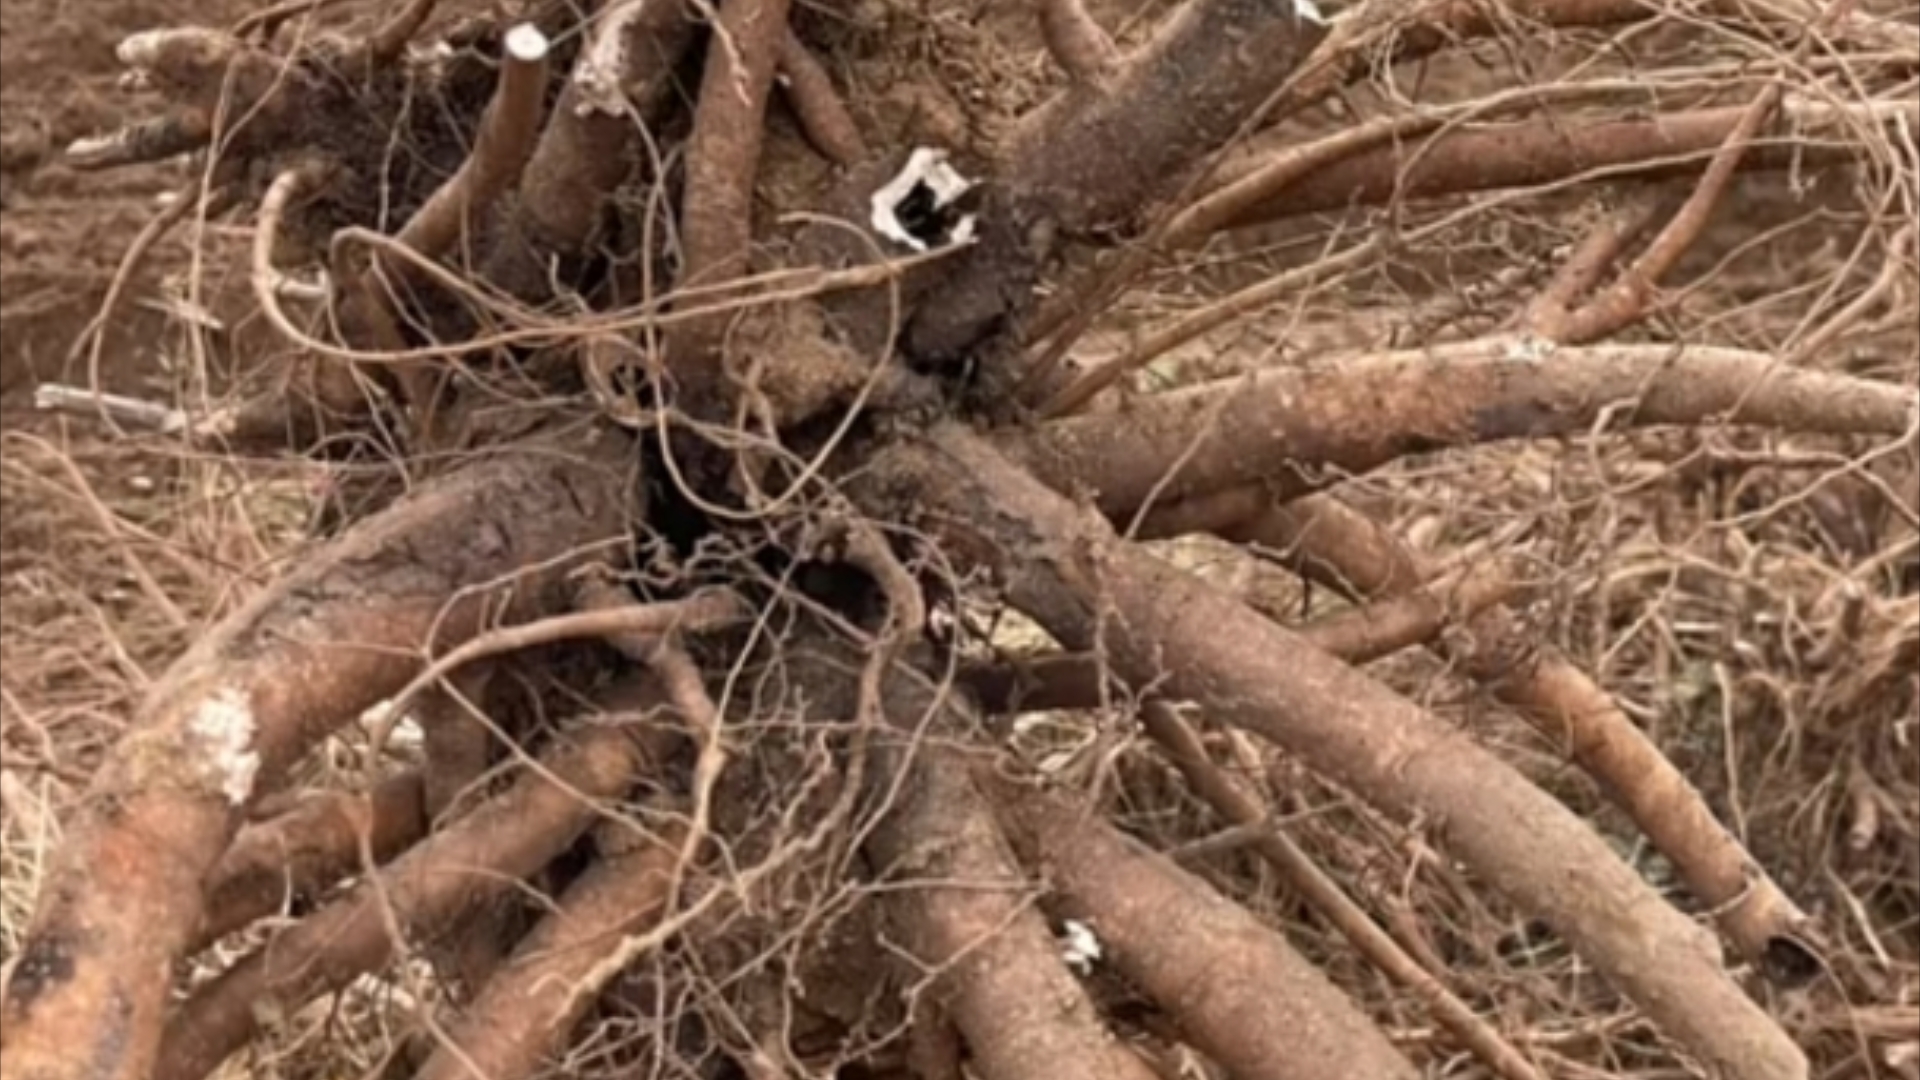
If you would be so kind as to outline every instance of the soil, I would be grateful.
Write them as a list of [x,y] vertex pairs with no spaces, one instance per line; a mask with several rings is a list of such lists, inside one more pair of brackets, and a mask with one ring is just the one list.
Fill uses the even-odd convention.
[[[1829,565],[1856,565],[1900,543],[1898,528],[1876,519],[1855,546],[1831,538],[1874,500],[1810,485],[1803,475],[1753,481],[1734,459],[1757,448],[1722,444],[1718,465],[1689,440],[1649,438],[1595,455],[1592,470],[1550,448],[1525,447],[1380,478],[1356,494],[1389,514],[1422,546],[1497,544],[1525,531],[1570,581],[1536,613],[1540,627],[1621,698],[1727,818],[1737,818],[1759,859],[1837,931],[1843,1002],[1823,991],[1794,1022],[1842,1076],[1862,1024],[1880,1049],[1906,1038],[1920,984],[1920,870],[1914,863],[1920,777],[1912,760],[1920,618],[1912,582],[1870,606],[1847,658],[1799,666],[1814,632],[1838,626]],[[109,440],[96,424],[35,412],[32,389],[45,381],[87,386],[90,373],[68,353],[102,302],[129,242],[192,177],[183,163],[80,176],[50,162],[62,145],[142,115],[143,101],[118,90],[114,46],[128,33],[165,25],[225,25],[256,5],[228,0],[8,0],[0,6],[0,658],[3,704],[0,956],[11,955],[46,846],[144,687],[209,621],[282,569],[313,493],[311,471],[291,466],[246,469],[186,458],[155,440]],[[101,350],[100,388],[168,403],[202,371],[216,383],[230,357],[272,360],[233,262],[245,234],[206,234],[197,264],[191,227],[182,227],[134,276]],[[934,81],[837,68],[867,131],[906,141],[903,126],[979,148],[1043,93],[1039,56],[987,43],[969,53],[993,64],[942,66],[950,46],[1019,37],[1007,0],[924,1]],[[1248,322],[1196,343],[1149,374],[1184,379],[1281,357],[1400,344],[1475,302],[1504,314],[1512,297],[1455,295],[1454,278],[1494,279],[1464,258],[1421,282],[1370,280],[1301,305],[1296,323]],[[1488,742],[1629,846],[1628,831],[1556,752],[1414,657],[1375,671],[1451,718],[1484,724]],[[1459,897],[1422,910],[1450,958],[1507,949],[1502,921]],[[1804,228],[1739,266],[1733,285],[1763,295],[1787,264],[1826,263],[1848,244]],[[1270,606],[1307,610],[1292,580],[1194,544],[1177,553],[1238,589],[1275,591]],[[1183,305],[1196,282],[1209,293],[1271,266],[1224,260],[1164,286],[1116,321],[1146,320]],[[1306,837],[1342,874],[1396,881],[1395,870],[1359,867],[1354,838],[1378,827],[1344,810]],[[1917,351],[1908,328],[1857,341],[1854,368],[1909,373]],[[1708,267],[1755,230],[1753,201],[1689,265]],[[1248,237],[1247,242],[1318,251],[1319,222]],[[1566,236],[1489,237],[1489,267],[1518,245],[1547,251]],[[1106,24],[1143,25],[1158,3],[1097,5]],[[1788,219],[1808,212],[1779,180],[1759,186]],[[1767,521],[1737,530],[1724,523],[1758,506],[1789,506]],[[845,9],[914,8],[912,0],[857,0]],[[1856,818],[1875,797],[1884,801],[1877,831]],[[1351,966],[1351,956],[1308,939],[1309,951]],[[1606,1054],[1570,1037],[1570,1056],[1600,1060]],[[1659,472],[1656,490],[1612,494]],[[1286,777],[1307,799],[1321,795],[1304,777]],[[1542,272],[1504,285],[1523,296]],[[1103,326],[1119,347],[1128,326]]]

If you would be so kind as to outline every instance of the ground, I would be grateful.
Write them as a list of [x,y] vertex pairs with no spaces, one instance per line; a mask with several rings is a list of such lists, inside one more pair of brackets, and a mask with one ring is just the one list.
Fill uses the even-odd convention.
[[[1920,579],[1912,536],[1914,471],[1896,459],[1859,472],[1835,469],[1821,448],[1708,434],[1622,440],[1607,451],[1538,446],[1422,462],[1371,479],[1357,495],[1393,518],[1424,549],[1459,552],[1516,543],[1554,569],[1534,617],[1540,630],[1613,691],[1830,937],[1832,972],[1805,990],[1758,992],[1817,1055],[1816,1077],[1920,1076],[1920,919]],[[101,751],[123,728],[142,689],[208,622],[269,579],[292,551],[318,477],[307,467],[196,461],[152,439],[115,440],[97,424],[33,411],[37,383],[89,384],[88,353],[71,349],[104,298],[124,249],[186,177],[178,164],[87,177],[36,165],[45,152],[125,118],[112,47],[128,32],[179,22],[223,25],[252,5],[231,2],[10,0],[0,7],[0,138],[7,150],[0,194],[0,605],[1,855],[5,856],[0,945],[10,957],[32,897],[37,870]],[[1411,831],[1391,826],[1313,779],[1274,768],[1268,781],[1304,815],[1298,837],[1342,880],[1457,972],[1472,1003],[1507,1010],[1501,1030],[1571,1076],[1630,1075],[1643,1025],[1607,1014],[1570,959],[1487,905]],[[1527,268],[1503,282],[1488,270],[1513,250],[1550,250],[1566,237],[1498,219],[1476,249],[1404,274],[1363,277],[1305,299],[1294,321],[1232,328],[1155,366],[1153,377],[1180,381],[1258,359],[1370,348],[1507,305],[1540,276]],[[182,231],[135,277],[98,353],[102,388],[167,401],[220,385],[228,364],[270,340],[250,315],[232,260],[244,236],[199,236],[201,259]],[[1732,260],[1713,292],[1685,301],[1756,337],[1772,331],[1738,299],[1780,292],[1808,269],[1846,258],[1845,222],[1828,230],[1789,179],[1754,181],[1689,268]],[[1547,741],[1506,716],[1432,660],[1406,656],[1377,670],[1430,707],[1477,728],[1512,761],[1605,826],[1656,881],[1664,870]],[[1281,921],[1414,1052],[1434,1038],[1328,932],[1278,897],[1263,912]],[[1269,567],[1195,542],[1176,554],[1277,610],[1305,611],[1321,601]],[[1854,339],[1841,368],[1908,378],[1919,360],[1911,326]],[[1313,250],[1319,225],[1256,236],[1267,255],[1193,272],[1215,289]],[[1021,733],[1063,768],[1096,768],[1097,727],[1071,717]],[[1043,64],[1032,51],[1002,57],[1003,73],[1029,72],[1025,88],[988,108],[951,106],[964,127],[1028,105]],[[1194,863],[1244,899],[1262,899],[1261,876],[1227,850]],[[1132,323],[1190,304],[1184,285],[1172,281],[1103,332],[1120,342]],[[941,106],[891,101],[873,115],[938,115]],[[1764,245],[1741,247],[1761,218],[1784,223]],[[1562,1026],[1555,1008],[1577,1002],[1595,1024]],[[1494,280],[1493,291],[1463,296],[1454,279]],[[1200,842],[1211,826],[1183,824]],[[979,32],[957,17],[948,32]]]

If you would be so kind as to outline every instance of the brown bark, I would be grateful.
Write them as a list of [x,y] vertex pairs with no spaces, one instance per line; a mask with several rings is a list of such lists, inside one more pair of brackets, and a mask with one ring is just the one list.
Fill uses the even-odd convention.
[[825,67],[790,29],[782,40],[778,61],[779,73],[787,99],[805,135],[815,148],[841,168],[850,169],[867,160],[869,153],[859,129],[834,86]]
[[[682,264],[676,287],[714,286],[747,273],[752,239],[752,201],[764,134],[764,115],[782,44],[787,37],[789,0],[734,0],[721,8],[708,47],[692,132],[686,148],[686,194],[681,209]],[[708,413],[717,403],[711,399],[721,383],[712,353],[721,341],[729,315],[704,319],[675,330],[668,338],[669,363],[688,397],[682,403],[696,413]]]
[[[1009,164],[988,187],[979,241],[942,289],[940,306],[923,311],[910,325],[905,347],[920,362],[938,366],[956,361],[1027,312],[1039,266],[1051,253],[1056,232],[1076,233],[1116,223],[1134,213],[1186,169],[1227,143],[1319,40],[1323,29],[1299,18],[1294,0],[1191,0],[1170,17],[1154,38],[1096,87],[1080,83],[1023,119],[1002,156]],[[1003,380],[1018,372],[988,373]]]
[[1147,733],[1159,743],[1194,791],[1228,821],[1241,828],[1268,826],[1251,840],[1251,848],[1274,867],[1290,886],[1323,916],[1374,966],[1419,997],[1437,1021],[1505,1080],[1541,1080],[1539,1071],[1386,933],[1271,820],[1267,807],[1209,759],[1199,736],[1165,701],[1148,701],[1140,715]]
[[[1496,569],[1471,576],[1453,587],[1425,586],[1293,628],[1305,643],[1351,663],[1364,663],[1432,640],[1449,626],[1461,625],[1486,608],[1508,601],[1522,586]],[[1103,670],[1096,655],[1075,653],[1054,653],[1016,658],[1005,662],[962,664],[958,678],[985,712],[1001,714],[1051,710],[1100,708]],[[1275,611],[1261,611],[1279,622]]]
[[1108,515],[1132,515],[1152,498],[1157,506],[1258,481],[1277,497],[1305,493],[1345,473],[1364,472],[1406,455],[1506,439],[1570,436],[1585,432],[1603,413],[1618,412],[1617,422],[1637,427],[1722,422],[1820,433],[1899,435],[1913,422],[1912,391],[1891,384],[1781,366],[1769,356],[1726,349],[1667,346],[1611,346],[1561,350],[1544,357],[1524,355],[1525,341],[1491,339],[1354,361],[1336,370],[1267,371],[1150,398],[1122,414],[1083,416],[1055,422],[1032,434],[1009,435],[1002,445],[1051,484],[1084,486]]
[[1261,734],[1321,773],[1388,812],[1434,823],[1445,846],[1482,882],[1549,924],[1670,1037],[1709,1068],[1748,1080],[1805,1080],[1808,1063],[1797,1047],[1723,970],[1713,938],[1667,905],[1584,822],[1460,732],[1205,585],[1118,540],[1105,523],[1023,475],[967,431],[944,426],[923,443],[899,448],[881,465],[863,499],[895,508],[908,491],[919,501],[918,525],[945,540],[953,556],[994,571],[1009,599],[1069,648],[1105,647],[1118,673],[1134,685],[1161,685],[1168,696],[1194,701],[1216,719]]
[[637,838],[623,832],[616,835],[622,848],[601,855],[560,897],[557,907],[534,928],[448,1033],[458,1052],[442,1044],[416,1073],[414,1080],[520,1080],[535,1075],[547,1055],[563,1041],[596,997],[584,984],[614,941],[654,923],[667,907],[681,839],[671,825],[662,836]]
[[[537,145],[544,108],[548,44],[544,35],[528,23],[507,30],[501,58],[501,71],[495,93],[481,119],[474,144],[458,171],[430,196],[401,229],[398,240],[426,258],[436,258],[453,250],[488,208],[516,182]],[[389,273],[403,274],[401,267],[387,267]]]
[[925,970],[934,973],[949,1016],[964,1036],[982,1080],[1154,1080],[1152,1074],[1105,1029],[1086,992],[1066,968],[1042,917],[1024,895],[1029,887],[964,764],[954,759],[931,759],[922,751],[900,793],[901,801],[876,828],[868,846],[893,873],[893,909],[905,949]]
[[[1555,742],[1600,785],[1669,860],[1734,945],[1775,979],[1797,983],[1820,969],[1804,936],[1809,920],[1720,823],[1699,792],[1605,691],[1554,649],[1541,644],[1512,609],[1496,605],[1469,622],[1465,649],[1440,649]],[[1422,559],[1369,519],[1332,497],[1318,496],[1287,507],[1273,507],[1220,530],[1227,538],[1270,546],[1314,578],[1355,597],[1379,596],[1423,572]]]
[[1055,61],[1076,81],[1097,87],[1107,79],[1120,63],[1120,53],[1112,40],[1079,0],[1037,0],[1036,5],[1042,37]]
[[422,694],[411,711],[422,733],[423,751],[426,757],[425,806],[430,821],[438,822],[446,818],[461,796],[487,773],[491,761],[494,733],[483,711],[479,716],[471,710],[484,708],[484,691],[492,671],[486,665],[476,665],[449,678],[447,687],[435,687]]
[[1655,206],[1654,199],[1643,197],[1607,213],[1590,228],[1556,271],[1553,278],[1530,303],[1518,321],[1521,331],[1563,343],[1569,341],[1560,331],[1563,322],[1582,297],[1599,282],[1624,249],[1652,224]]
[[555,590],[576,554],[621,533],[631,509],[625,439],[602,434],[485,458],[360,524],[200,639],[155,686],[132,729],[102,766],[53,863],[4,1000],[6,1074],[26,1080],[138,1080],[151,1072],[173,963],[184,955],[205,914],[203,886],[240,825],[243,808],[319,739],[406,684],[427,651],[478,633],[484,619],[519,618],[568,600]]
[[1171,1014],[1185,1037],[1239,1080],[1343,1080],[1350,1076],[1410,1080],[1419,1073],[1337,987],[1248,911],[1129,837],[1059,799],[1004,781],[987,789],[1011,841],[1063,899],[1063,914],[1085,921],[1102,945],[1103,957]]
[[521,297],[541,296],[549,287],[548,256],[571,258],[585,254],[599,236],[609,198],[633,169],[639,130],[632,118],[653,123],[672,88],[673,69],[692,44],[696,26],[687,0],[626,0],[612,5],[596,23],[520,177],[519,196],[504,239],[490,252],[484,273],[487,280]]
[[632,781],[644,756],[634,733],[613,728],[591,728],[542,755],[540,769],[529,770],[512,788],[448,829],[417,846],[347,898],[280,935],[189,999],[172,1019],[152,1076],[157,1080],[200,1080],[253,1037],[265,1021],[293,1015],[304,1003],[379,968],[412,942],[395,942],[388,930],[389,916],[410,938],[430,937],[541,868],[595,822],[601,801],[616,798]]
[[427,832],[423,777],[411,771],[383,783],[366,795],[335,791],[310,797],[285,813],[264,822],[243,828],[219,863],[208,888],[205,919],[185,951],[190,955],[223,937],[279,910],[287,899],[310,896],[360,869],[362,834],[375,861],[382,865],[416,843]]
[[[1550,184],[1601,169],[1655,175],[1700,171],[1738,127],[1748,108],[1738,106],[1658,115],[1643,119],[1593,121],[1582,125],[1555,114],[1482,130],[1453,130],[1416,145],[1383,147],[1334,163],[1289,185],[1272,201],[1257,204],[1230,222],[1242,226],[1304,214],[1503,188]],[[1763,126],[1760,140],[1743,156],[1743,169],[1772,169],[1848,160],[1859,155],[1858,146],[1843,142],[1824,144],[1817,139],[1818,122],[1873,121],[1866,106],[1804,109]],[[1920,106],[1878,107],[1884,121],[1902,114],[1909,124],[1920,123]],[[1224,170],[1220,186],[1233,183],[1243,172]]]

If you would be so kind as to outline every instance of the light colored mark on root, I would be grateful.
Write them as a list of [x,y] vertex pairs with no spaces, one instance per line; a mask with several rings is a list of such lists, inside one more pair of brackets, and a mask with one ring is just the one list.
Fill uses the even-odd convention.
[[1536,364],[1542,362],[1555,351],[1555,344],[1549,339],[1533,334],[1523,334],[1507,341],[1501,355],[1507,361],[1524,364]]
[[151,30],[134,33],[123,39],[116,48],[115,55],[122,65],[130,68],[143,69],[155,66],[166,31]]
[[509,30],[505,37],[504,47],[507,54],[517,60],[530,63],[545,59],[549,50],[549,42],[545,34],[532,24],[521,23]]
[[1313,0],[1294,0],[1294,10],[1297,17],[1302,20],[1318,25],[1326,25],[1328,21]]
[[1089,925],[1083,921],[1069,919],[1064,922],[1062,928],[1063,945],[1062,958],[1071,969],[1084,976],[1091,973],[1093,966],[1104,957],[1103,946]]
[[615,116],[622,115],[625,105],[622,82],[628,66],[628,26],[639,17],[646,5],[646,0],[633,0],[616,8],[595,31],[582,61],[576,64],[572,77],[574,85],[574,113],[583,117],[598,113]]
[[224,687],[207,698],[191,718],[188,727],[190,734],[200,741],[207,776],[235,806],[244,805],[250,797],[262,761],[252,746],[257,725],[246,696],[232,687]]
[[[950,206],[974,186],[974,181],[963,176],[950,165],[945,150],[919,147],[912,151],[903,169],[871,196],[871,225],[884,236],[921,253],[929,250],[929,239],[914,233],[900,218],[899,212],[919,190],[924,190],[923,198],[929,198],[931,210],[937,212]],[[931,242],[943,245],[965,243],[972,239],[975,225],[972,214],[958,220],[944,236],[933,238]]]

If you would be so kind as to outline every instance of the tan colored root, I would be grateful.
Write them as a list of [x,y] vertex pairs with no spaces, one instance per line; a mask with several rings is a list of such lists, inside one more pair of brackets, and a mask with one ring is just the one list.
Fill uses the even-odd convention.
[[385,965],[409,943],[394,941],[388,930],[388,917],[413,939],[430,937],[542,867],[593,824],[603,802],[618,797],[633,780],[645,756],[634,732],[592,727],[543,755],[541,763],[503,794],[399,858],[348,897],[272,939],[268,944],[190,998],[172,1019],[153,1076],[156,1080],[200,1080],[249,1041],[267,1019],[291,1017],[308,1001]]
[[845,169],[851,169],[867,160],[870,155],[866,143],[826,69],[790,29],[781,43],[778,64],[785,95],[809,141],[833,163]]
[[[1562,344],[1579,344],[1603,338],[1644,317],[1659,283],[1701,235],[1718,204],[1722,201],[1758,132],[1778,111],[1786,91],[1778,80],[1765,86],[1739,117],[1713,155],[1685,202],[1634,262],[1623,270],[1614,283],[1585,305],[1571,311],[1547,329],[1547,336]],[[1794,62],[1803,62],[1814,45],[1852,5],[1851,0],[1828,0],[1824,9],[1812,22],[1793,53]]]
[[[1442,650],[1548,736],[1601,785],[1675,867],[1683,881],[1710,910],[1731,943],[1775,977],[1792,981],[1808,977],[1817,963],[1808,953],[1807,918],[1720,823],[1698,791],[1606,693],[1566,658],[1540,644],[1513,610],[1499,605],[1468,622],[1467,648]],[[1274,507],[1221,531],[1230,539],[1270,546],[1315,578],[1351,595],[1370,598],[1425,572],[1424,560],[1371,520],[1331,496],[1316,496],[1285,507]]]
[[216,869],[207,893],[206,916],[186,951],[192,953],[281,909],[288,900],[313,895],[360,869],[362,840],[377,864],[384,864],[425,836],[430,819],[424,803],[425,782],[419,772],[408,772],[380,784],[367,794],[330,792],[309,796],[279,816],[242,829]]
[[[1408,149],[1386,146],[1336,162],[1287,186],[1277,198],[1251,206],[1230,224],[1244,226],[1312,213],[1497,189],[1556,183],[1594,171],[1688,172],[1704,168],[1750,116],[1747,106],[1736,106],[1576,125],[1560,115],[1505,126],[1495,131],[1452,130]],[[1766,141],[1752,147],[1739,160],[1748,169],[1803,167],[1810,161],[1845,160],[1858,154],[1856,147],[1821,145],[1809,137],[1821,130],[1845,129],[1848,125],[1920,124],[1920,104],[1895,100],[1843,105],[1795,103],[1760,130]],[[1222,184],[1234,184],[1241,176],[1229,172]],[[1418,155],[1409,165],[1409,151]]]
[[1518,321],[1521,331],[1556,341],[1564,341],[1559,329],[1583,294],[1597,284],[1627,245],[1652,224],[1655,206],[1651,198],[1642,196],[1607,214],[1591,227],[1557,270],[1553,278],[1521,315]]
[[1336,369],[1266,371],[1148,398],[1123,414],[1082,416],[1054,422],[1035,433],[1008,434],[1003,445],[1044,479],[1091,489],[1101,510],[1118,517],[1259,481],[1277,495],[1305,493],[1343,473],[1364,472],[1411,453],[1511,439],[1574,435],[1586,432],[1604,415],[1631,427],[1727,423],[1820,433],[1903,435],[1915,421],[1911,391],[1885,383],[1784,366],[1767,354],[1708,347],[1615,345],[1553,350],[1550,344],[1511,339],[1488,339],[1355,360]]
[[[1461,626],[1484,609],[1513,600],[1524,588],[1514,577],[1497,566],[1472,573],[1455,583],[1416,584],[1407,591],[1292,628],[1304,642],[1351,663],[1362,664],[1433,640],[1448,628]],[[989,713],[1005,715],[1037,711],[1101,708],[1102,682],[1109,674],[1096,655],[1076,653],[1047,653],[994,662],[963,663],[957,676],[978,705]],[[1262,613],[1281,622],[1280,613],[1263,608]]]
[[607,201],[631,171],[638,132],[633,118],[653,124],[673,88],[674,69],[691,44],[696,26],[687,0],[625,0],[609,5],[594,25],[520,179],[520,196],[508,229],[514,239],[491,255],[485,277],[516,295],[532,295],[548,288],[547,253],[573,258],[586,252],[601,230]]
[[[1559,654],[1536,645],[1515,613],[1503,604],[1483,612],[1469,624],[1469,647],[1454,658],[1567,751],[1623,808],[1707,905],[1738,949],[1778,979],[1806,979],[1817,965],[1805,941],[1806,918],[1719,823],[1699,793],[1600,687]],[[1700,234],[1755,132],[1779,104],[1778,84],[1769,87],[1741,114],[1687,200],[1641,255],[1602,294],[1582,306],[1575,301],[1602,277],[1624,246],[1651,222],[1651,206],[1644,198],[1600,220],[1521,317],[1523,329],[1550,343],[1575,343],[1616,331],[1647,316],[1654,287]],[[1314,497],[1286,509],[1260,500],[1211,531],[1280,549],[1310,574],[1356,597],[1392,595],[1429,571],[1425,561],[1374,522],[1331,497]],[[1841,11],[1831,4],[1818,21],[1824,27]]]
[[439,1046],[414,1075],[414,1080],[468,1080],[475,1075],[494,1080],[523,1080],[536,1074],[547,1055],[558,1048],[594,1000],[594,994],[581,992],[582,983],[610,944],[655,922],[670,902],[681,842],[677,827],[669,825],[659,836],[641,836],[603,826],[600,856],[560,897],[557,906],[538,923],[463,1015],[445,1032],[451,1044]]
[[923,749],[901,794],[902,801],[875,831],[869,845],[895,880],[892,902],[907,955],[936,980],[933,988],[969,1047],[973,1063],[984,1080],[1154,1080],[1153,1074],[1106,1030],[1085,990],[1066,968],[1042,916],[1028,903],[1026,882],[963,762],[929,758]]
[[[1494,1072],[1507,1080],[1541,1080],[1541,1073],[1515,1048],[1484,1022],[1413,956],[1407,953],[1276,825],[1263,830],[1250,841],[1253,849],[1273,867],[1372,964],[1419,997],[1439,1022]],[[1166,702],[1149,701],[1140,714],[1147,733],[1158,742],[1195,792],[1235,827],[1252,828],[1269,821],[1269,810],[1225,771],[1211,761],[1198,735]]]
[[522,46],[517,55],[512,47],[503,50],[499,80],[494,95],[480,121],[473,148],[454,175],[438,188],[407,222],[398,235],[399,242],[427,258],[436,258],[456,249],[489,207],[515,184],[537,144],[544,109],[547,69],[547,42],[529,23],[506,30],[508,44]]
[[524,618],[556,599],[549,592],[583,550],[620,534],[630,517],[623,442],[574,437],[547,448],[482,459],[358,525],[200,639],[155,686],[133,726],[104,763],[52,866],[4,1000],[8,1072],[48,1080],[145,1077],[151,1070],[174,964],[183,957],[205,919],[204,885],[239,828],[245,807],[322,737],[400,688],[422,665],[425,652],[475,635],[487,620]]
[[1097,89],[1110,77],[1121,61],[1120,52],[1110,37],[1089,14],[1080,0],[1040,0],[1036,5],[1042,37],[1052,57],[1074,80]]
[[1084,921],[1100,940],[1103,957],[1169,1012],[1184,1037],[1240,1080],[1343,1080],[1352,1076],[1409,1080],[1419,1073],[1337,987],[1248,911],[1159,855],[1063,800],[1006,781],[988,786],[999,817],[1016,847],[1041,871],[1063,902],[1063,914]]
[[422,694],[410,713],[422,732],[423,749],[426,759],[426,809],[430,820],[438,822],[447,817],[461,795],[485,775],[491,761],[494,733],[483,711],[483,696],[492,671],[481,664],[450,677],[447,684]]
[[1480,881],[1546,922],[1657,1026],[1708,1067],[1753,1080],[1805,1080],[1805,1055],[1725,972],[1712,937],[1666,904],[1588,825],[1465,735],[1222,594],[1118,539],[1103,521],[1037,484],[964,430],[945,426],[920,446],[895,451],[879,470],[884,489],[917,492],[920,524],[989,564],[1010,600],[1069,648],[1103,647],[1122,679],[1195,702],[1219,720],[1262,735],[1377,807],[1434,823],[1447,849]]
[[[693,127],[686,149],[686,197],[681,210],[682,265],[677,284],[682,287],[712,285],[745,275],[752,241],[752,198],[762,150],[765,111],[782,46],[788,35],[788,0],[735,0],[721,8],[708,47]],[[724,333],[725,318],[702,319],[669,335],[668,359],[695,413],[712,408],[719,385],[712,354]]]
[[[1233,142],[1324,35],[1324,27],[1299,15],[1301,8],[1249,0],[1192,0],[1167,17],[1151,39],[1112,71],[1096,91],[1081,83],[1023,117],[1006,143],[998,206],[990,206],[976,250],[942,288],[940,310],[920,312],[906,339],[909,354],[935,363],[956,361],[1009,321],[1023,317],[1035,298],[1029,288],[1050,243],[1037,243],[1024,223],[1047,222],[1066,235],[1080,234],[1127,220],[1155,197],[1168,197],[1180,176]],[[1012,352],[983,373],[988,384],[1007,390],[1038,376]],[[1182,86],[1180,108],[1165,107],[1166,87]]]

